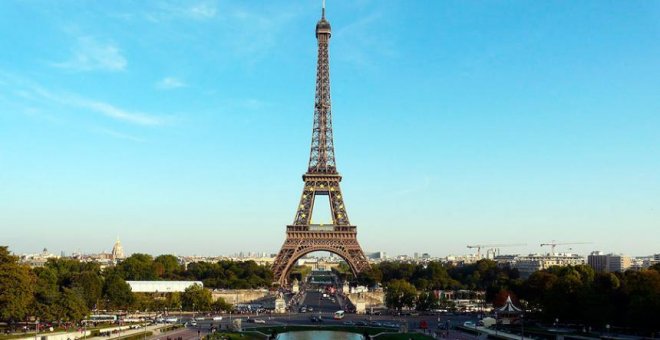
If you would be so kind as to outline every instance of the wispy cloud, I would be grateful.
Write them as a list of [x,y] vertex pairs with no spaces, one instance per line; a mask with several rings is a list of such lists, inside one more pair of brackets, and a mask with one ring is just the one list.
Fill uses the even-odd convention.
[[390,57],[398,55],[392,41],[391,37],[385,37],[383,31],[377,28],[385,21],[384,15],[379,12],[374,12],[359,19],[341,28],[335,33],[337,44],[343,46],[340,58],[361,67],[372,67],[376,57]]
[[167,90],[168,89],[174,89],[178,88],[185,87],[188,85],[184,82],[174,77],[165,77],[156,83],[156,88],[161,89]]
[[192,6],[188,8],[187,13],[191,17],[199,19],[206,19],[215,17],[217,13],[217,8],[215,2],[203,2]]
[[125,110],[104,102],[73,96],[65,96],[61,98],[64,104],[86,108],[104,115],[113,119],[140,125],[163,125],[164,121],[160,118],[147,114],[139,112]]
[[[185,3],[185,5],[163,2],[158,3],[156,8],[142,13],[140,16],[150,22],[159,23],[177,19],[186,19],[200,21],[210,20],[216,18],[218,14],[218,10],[217,1],[203,1],[192,4]],[[133,19],[135,16],[131,14],[114,15],[126,19]]]
[[73,49],[73,56],[67,61],[51,63],[55,67],[77,71],[90,71],[94,70],[115,71],[121,71],[125,69],[127,65],[127,61],[120,49],[117,45],[111,42],[101,42],[92,37],[85,36],[77,38],[76,45]]
[[15,96],[34,102],[39,101],[48,104],[56,104],[72,108],[77,108],[97,113],[114,120],[137,125],[150,126],[166,125],[167,119],[154,115],[132,110],[128,110],[106,102],[85,97],[81,95],[69,92],[61,92],[53,91],[31,81],[4,73],[0,72],[0,78],[4,78],[6,82],[11,83],[11,86],[17,88],[14,92]]

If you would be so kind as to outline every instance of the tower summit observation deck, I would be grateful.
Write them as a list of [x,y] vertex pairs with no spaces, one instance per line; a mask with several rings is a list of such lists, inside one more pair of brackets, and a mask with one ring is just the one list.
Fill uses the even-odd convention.
[[[356,226],[350,224],[344,204],[340,186],[341,178],[336,167],[333,139],[328,50],[331,33],[331,26],[325,15],[325,2],[324,0],[321,19],[317,22],[315,31],[318,47],[314,118],[308,171],[303,175],[304,187],[293,224],[287,226],[286,239],[273,265],[275,280],[280,284],[286,284],[288,277],[288,273],[297,259],[311,252],[326,251],[337,254],[345,260],[350,267],[354,275],[369,268],[368,262],[357,240]],[[314,201],[317,196],[327,196],[329,200],[332,224],[322,226],[310,224],[314,206]]]

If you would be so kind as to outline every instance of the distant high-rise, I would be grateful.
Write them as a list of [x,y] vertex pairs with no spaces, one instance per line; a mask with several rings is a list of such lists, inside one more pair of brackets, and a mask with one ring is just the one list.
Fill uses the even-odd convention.
[[111,258],[114,260],[120,259],[124,259],[125,258],[124,251],[119,239],[117,239],[112,249],[111,254]]
[[624,255],[611,253],[609,254],[605,254],[599,251],[595,251],[588,255],[587,261],[590,266],[597,272],[622,272],[628,269],[631,265],[631,261],[630,257]]
[[587,261],[589,265],[590,266],[597,272],[606,272],[607,270],[607,255],[606,255],[602,252],[598,251],[594,251],[589,255],[588,256]]

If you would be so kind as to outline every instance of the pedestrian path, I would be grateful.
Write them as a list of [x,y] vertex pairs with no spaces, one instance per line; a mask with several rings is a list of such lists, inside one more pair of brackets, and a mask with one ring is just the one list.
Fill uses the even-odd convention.
[[131,329],[129,326],[125,326],[106,329],[101,330],[101,332],[110,332],[110,336],[105,336],[89,337],[86,339],[93,340],[101,340],[118,339],[129,336],[133,335],[142,334],[149,332],[155,333],[159,333],[159,329],[169,326],[170,325],[156,324],[158,325],[145,326],[147,327],[142,326],[135,328]]
[[533,338],[529,337],[524,337],[521,335],[514,334],[508,333],[502,331],[498,331],[487,328],[485,327],[479,326],[474,329],[470,327],[471,330],[475,330],[481,334],[484,334],[496,337],[513,340],[534,340]]

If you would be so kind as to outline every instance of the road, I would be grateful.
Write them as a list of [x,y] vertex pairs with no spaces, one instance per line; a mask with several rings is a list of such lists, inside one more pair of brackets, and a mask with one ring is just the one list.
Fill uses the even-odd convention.
[[[314,273],[308,282],[304,283],[301,288],[305,291],[304,298],[299,302],[288,312],[284,314],[263,314],[259,315],[253,314],[223,315],[223,321],[198,320],[196,326],[152,337],[150,339],[171,340],[176,340],[180,337],[184,340],[197,339],[198,333],[202,336],[211,331],[212,327],[218,330],[226,330],[233,319],[240,318],[242,322],[243,328],[248,328],[272,325],[319,325],[318,321],[312,319],[320,316],[324,325],[367,325],[375,327],[382,327],[388,324],[393,331],[398,330],[399,325],[406,324],[410,330],[418,329],[422,321],[426,322],[429,330],[437,330],[439,325],[445,326],[448,321],[452,326],[461,325],[466,321],[476,322],[476,316],[456,315],[424,316],[362,315],[347,313],[342,320],[334,320],[333,316],[336,311],[344,309],[341,305],[344,301],[335,294],[331,297],[324,298],[322,291],[326,285],[336,283],[336,277],[323,273]],[[471,335],[452,330],[448,336],[452,339],[476,339]],[[302,306],[310,307],[314,310],[303,313],[299,312]],[[252,323],[255,319],[265,323]]]
[[332,301],[330,296],[324,298],[322,293],[312,290],[307,292],[305,298],[302,303],[302,305],[308,307],[312,307],[313,311],[308,313],[313,313],[318,314],[319,312],[323,314],[330,314],[335,312],[341,309],[341,306],[337,303],[337,299],[333,296]]
[[[419,328],[420,323],[423,319],[428,325],[430,330],[436,330],[439,323],[443,325],[448,321],[453,325],[460,325],[469,320],[476,321],[476,317],[461,315],[419,316],[366,315],[348,314],[341,320],[334,320],[333,315],[339,306],[326,299],[322,299],[319,305],[318,296],[305,298],[305,303],[309,302],[308,306],[313,306],[315,311],[304,313],[268,314],[262,315],[250,314],[232,315],[231,320],[238,318],[242,319],[243,328],[261,327],[271,325],[316,325],[320,324],[311,320],[311,316],[319,316],[318,308],[320,308],[323,321],[323,325],[366,324],[375,327],[386,324],[394,325],[407,324],[410,330]],[[219,330],[226,330],[230,322],[230,315],[225,315],[222,321],[201,320],[197,321],[197,326],[191,327],[153,336],[148,339],[171,340],[178,340],[179,336],[183,340],[189,340],[198,339],[198,330],[201,336],[209,333],[212,326]],[[452,330],[450,335],[450,339],[475,339],[471,335]],[[265,324],[252,323],[247,321],[248,319],[255,320],[263,320]],[[392,326],[393,331],[399,329]],[[310,292],[311,295],[317,292]]]

